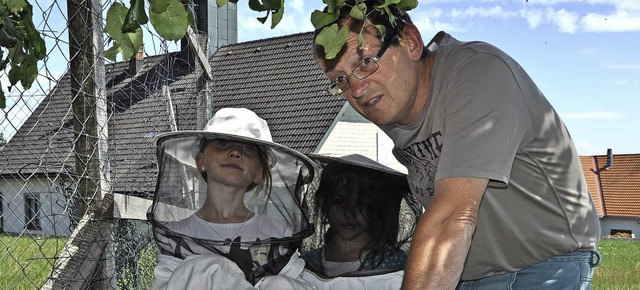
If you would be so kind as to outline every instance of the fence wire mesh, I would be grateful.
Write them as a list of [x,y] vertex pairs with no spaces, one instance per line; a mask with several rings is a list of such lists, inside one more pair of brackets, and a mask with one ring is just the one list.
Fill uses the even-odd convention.
[[[123,218],[122,212],[114,214],[113,194],[147,200],[151,199],[157,174],[155,147],[152,141],[156,133],[170,130],[177,122],[167,117],[170,111],[196,105],[193,96],[197,95],[197,70],[177,45],[164,42],[150,27],[145,27],[145,50],[131,60],[112,63],[105,60],[101,53],[107,45],[102,34],[107,9],[114,2],[51,0],[29,2],[33,5],[34,23],[47,43],[47,56],[38,65],[38,77],[30,89],[26,90],[18,85],[9,92],[5,86],[7,106],[0,111],[0,231],[0,289],[148,289],[155,264],[156,249],[142,207],[132,214],[143,219]],[[177,124],[179,129],[194,129],[196,120],[187,120]],[[79,67],[73,65],[73,56],[90,58]],[[6,72],[0,73],[3,86],[8,84]],[[78,27],[83,23],[90,27]]]

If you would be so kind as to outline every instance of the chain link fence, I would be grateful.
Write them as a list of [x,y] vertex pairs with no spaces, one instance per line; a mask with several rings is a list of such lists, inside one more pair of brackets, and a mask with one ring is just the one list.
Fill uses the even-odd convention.
[[[157,174],[155,147],[152,141],[157,132],[169,131],[173,128],[192,129],[197,126],[197,118],[182,120],[171,117],[175,110],[198,110],[197,97],[202,89],[198,86],[199,72],[187,45],[174,45],[164,42],[147,26],[144,39],[146,51],[141,51],[131,60],[114,63],[107,62],[102,55],[107,43],[102,33],[106,11],[113,2],[63,0],[33,1],[34,23],[47,43],[47,56],[38,66],[38,76],[31,89],[25,91],[19,85],[6,94],[7,106],[0,110],[0,281],[0,289],[149,289],[157,251],[148,224],[144,219],[147,205],[152,197]],[[4,70],[0,75],[3,85],[9,84]],[[114,200],[124,201],[120,206]]]

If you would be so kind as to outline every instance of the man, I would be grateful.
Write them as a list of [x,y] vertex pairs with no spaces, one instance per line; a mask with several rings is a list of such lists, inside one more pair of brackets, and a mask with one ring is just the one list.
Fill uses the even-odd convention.
[[[380,127],[395,142],[394,154],[408,169],[408,177],[413,193],[426,208],[414,233],[402,289],[589,289],[594,267],[600,262],[596,249],[600,233],[596,210],[587,188],[576,149],[564,125],[555,111],[523,69],[505,53],[485,42],[460,42],[442,31],[425,46],[419,32],[406,13],[394,5],[388,6],[390,15],[373,11],[379,1],[364,1],[370,13],[364,22],[349,16],[353,0],[339,7],[338,27],[349,27],[347,42],[335,58],[327,59],[323,46],[315,45],[316,59],[330,80],[329,92],[338,95],[343,94],[357,112]],[[384,24],[386,32],[382,42],[379,26]],[[361,47],[357,39],[361,30],[363,41]]]

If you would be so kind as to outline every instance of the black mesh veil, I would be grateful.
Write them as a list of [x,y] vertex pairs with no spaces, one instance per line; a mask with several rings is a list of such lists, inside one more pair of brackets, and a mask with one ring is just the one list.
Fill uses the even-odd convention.
[[[383,274],[398,271],[404,269],[404,264],[390,267],[379,267],[375,263],[385,259],[384,255],[398,256],[396,250],[408,253],[411,238],[417,222],[422,212],[422,207],[412,195],[406,180],[406,175],[377,163],[360,155],[351,155],[340,157],[333,157],[314,154],[308,156],[316,162],[319,169],[318,176],[312,185],[312,190],[307,191],[310,211],[309,217],[316,227],[314,234],[305,240],[301,250],[302,255],[307,262],[307,269],[319,276],[325,278],[335,277],[327,273],[327,270],[318,259],[318,250],[326,246],[331,228],[327,216],[328,205],[323,208],[322,203],[327,203],[327,194],[325,189],[320,189],[320,183],[329,180],[338,185],[330,186],[349,195],[356,195],[357,203],[371,212],[367,215],[385,216],[387,220],[397,223],[397,227],[387,225],[383,227],[394,229],[387,231],[394,233],[383,235],[386,245],[383,247],[377,246],[380,254],[374,258],[370,264],[363,262],[358,270],[338,275],[345,277],[360,277]],[[365,186],[353,186],[354,177],[341,178],[341,176],[354,176],[347,171],[357,172],[360,177],[360,183],[370,183]],[[337,177],[326,179],[321,173],[328,168],[332,169]],[[345,216],[352,216],[357,209],[348,210],[343,208]],[[387,189],[378,189],[377,186],[383,186]],[[339,195],[334,194],[333,198]]]
[[[314,229],[308,218],[304,199],[309,183],[313,180],[315,165],[307,157],[291,149],[272,142],[254,142],[266,151],[270,165],[272,181],[270,190],[264,188],[258,192],[251,190],[245,193],[244,202],[247,208],[259,218],[256,231],[265,233],[259,238],[243,240],[234,236],[224,236],[224,232],[214,227],[195,230],[187,221],[195,217],[195,212],[203,206],[207,195],[206,183],[195,165],[194,157],[198,149],[198,145],[204,135],[190,132],[167,135],[157,138],[157,155],[159,170],[154,200],[147,214],[153,228],[154,236],[162,254],[182,258],[192,255],[217,254],[225,256],[238,264],[245,274],[250,283],[254,283],[265,275],[277,274],[299,247],[303,239],[311,235]],[[268,253],[267,257],[257,261],[248,256],[248,249],[262,247]],[[231,135],[217,134],[215,138],[239,141],[248,141]],[[270,228],[277,227],[277,233],[272,235],[265,229],[264,220],[270,220]],[[205,138],[212,138],[210,134]]]

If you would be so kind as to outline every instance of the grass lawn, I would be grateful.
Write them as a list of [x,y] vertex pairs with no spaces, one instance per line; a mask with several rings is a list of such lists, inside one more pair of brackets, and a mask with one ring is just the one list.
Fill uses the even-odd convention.
[[592,289],[599,290],[636,290],[640,289],[640,241],[636,240],[634,241],[623,239],[607,239],[601,241],[599,245],[599,251],[603,258],[602,263],[595,270],[592,287]]
[[66,243],[67,238],[50,238],[28,237],[19,237],[0,235],[0,289],[38,289],[44,282],[53,267],[55,259]]
[[[17,237],[0,235],[0,289],[37,289],[43,284],[53,265],[54,259],[64,246],[66,238],[47,238]],[[592,285],[594,290],[640,290],[640,241],[635,241],[620,239],[607,239],[600,242],[599,250],[603,258],[601,265],[596,268]],[[119,282],[120,287],[128,288],[133,285],[148,285],[150,277],[135,277],[123,273],[125,279]],[[144,258],[138,264],[140,273],[152,273],[154,261],[146,261],[155,256],[155,253],[140,255]],[[143,279],[134,283],[133,279],[137,280]]]

